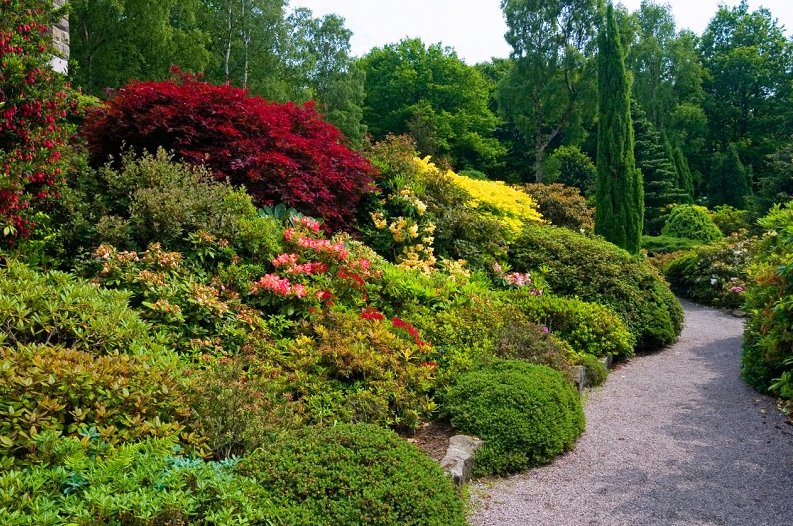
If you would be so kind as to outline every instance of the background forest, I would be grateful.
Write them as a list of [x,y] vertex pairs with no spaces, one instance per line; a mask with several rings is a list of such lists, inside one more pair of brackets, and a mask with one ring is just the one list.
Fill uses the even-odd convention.
[[[79,0],[71,3],[71,81],[85,92],[102,98],[131,80],[165,79],[173,63],[214,83],[229,82],[273,101],[317,101],[318,109],[357,146],[367,139],[380,140],[391,134],[409,134],[416,142],[418,151],[461,170],[476,169],[488,177],[511,182],[561,182],[578,186],[588,195],[593,187],[589,161],[596,154],[596,0],[502,1],[509,30],[505,37],[513,49],[511,57],[467,66],[451,48],[410,39],[378,48],[359,58],[350,56],[350,31],[339,16],[314,17],[308,9],[292,9],[282,0],[171,0],[154,5],[144,0],[103,0],[101,8],[94,2]],[[646,0],[635,13],[617,6],[616,15],[632,80],[637,162],[644,175],[647,208],[645,233],[658,234],[663,221],[658,217],[666,204],[688,200],[711,206],[729,205],[761,215],[793,191],[790,175],[793,61],[793,44],[769,10],[751,11],[746,3],[717,10],[702,36],[677,28],[669,7]]]

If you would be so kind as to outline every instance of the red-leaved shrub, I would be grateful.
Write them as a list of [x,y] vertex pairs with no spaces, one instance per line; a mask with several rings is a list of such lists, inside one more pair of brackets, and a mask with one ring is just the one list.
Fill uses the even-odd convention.
[[53,49],[49,26],[55,20],[51,0],[0,0],[0,241],[27,235],[31,225],[28,209],[55,196],[65,168],[60,149],[64,146],[66,133],[60,124],[67,115],[69,101],[61,80],[48,66]]
[[180,159],[208,167],[217,178],[227,178],[234,184],[244,185],[257,203],[266,206],[280,201],[306,214],[324,218],[330,228],[343,227],[353,220],[355,207],[363,195],[372,189],[375,171],[367,159],[343,145],[341,133],[316,112],[313,103],[302,105],[272,103],[229,85],[214,85],[199,81],[188,75],[182,75],[180,81],[134,82],[122,89],[104,106],[91,111],[86,117],[82,132],[88,143],[92,162],[98,165],[119,154],[124,147],[154,152],[159,146],[171,151]]

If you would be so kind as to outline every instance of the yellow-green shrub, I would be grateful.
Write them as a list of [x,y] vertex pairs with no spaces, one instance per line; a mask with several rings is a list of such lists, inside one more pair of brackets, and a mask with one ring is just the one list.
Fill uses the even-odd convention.
[[87,433],[95,433],[108,443],[117,444],[153,437],[180,436],[188,443],[198,444],[200,440],[195,434],[186,434],[191,412],[185,397],[186,388],[181,377],[181,368],[177,358],[161,350],[157,358],[141,354],[111,354],[99,356],[75,349],[37,345],[0,348],[0,434],[0,458],[5,465],[29,461],[28,457],[35,454],[38,434],[49,432],[65,436],[77,436]]
[[[453,182],[469,193],[472,199],[471,205],[483,212],[486,217],[491,217],[506,227],[515,235],[520,232],[524,224],[542,222],[542,217],[537,208],[537,204],[532,197],[518,189],[512,187],[501,181],[478,180],[459,175],[449,171],[446,174],[453,177]],[[429,157],[415,160],[420,164],[422,173],[441,172],[431,161]]]

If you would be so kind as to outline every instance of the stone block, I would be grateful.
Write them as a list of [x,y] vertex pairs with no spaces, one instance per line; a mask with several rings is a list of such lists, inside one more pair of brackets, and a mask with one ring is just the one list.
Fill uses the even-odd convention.
[[485,442],[477,438],[464,435],[456,435],[451,437],[449,447],[444,458],[441,462],[441,467],[450,474],[453,480],[456,484],[461,485],[469,481],[474,464],[474,458],[475,454],[482,446]]

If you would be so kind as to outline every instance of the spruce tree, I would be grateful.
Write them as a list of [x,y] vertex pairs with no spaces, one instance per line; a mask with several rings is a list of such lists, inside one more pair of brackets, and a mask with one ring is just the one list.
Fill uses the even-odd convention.
[[626,73],[622,46],[612,5],[608,4],[606,26],[598,34],[598,80],[599,110],[598,137],[595,231],[611,242],[635,254],[640,250],[644,210],[644,200],[641,176],[635,165],[633,131],[630,112],[630,84]]
[[717,157],[717,163],[708,183],[708,204],[712,207],[720,205],[729,205],[736,208],[745,209],[747,205],[746,198],[752,194],[750,172],[742,163],[734,143],[730,143],[726,151]]
[[674,163],[663,144],[661,136],[656,130],[639,104],[634,100],[631,104],[631,108],[635,140],[634,153],[637,168],[641,171],[643,180],[645,213],[644,218],[644,233],[650,235],[658,235],[663,225],[669,206],[675,204],[684,204],[690,201],[689,196],[677,187],[678,176]]
[[680,144],[675,144],[674,147],[668,137],[664,133],[664,143],[667,154],[674,164],[677,175],[677,188],[687,195],[687,200],[682,202],[688,204],[693,203],[694,195],[694,177],[686,157]]

